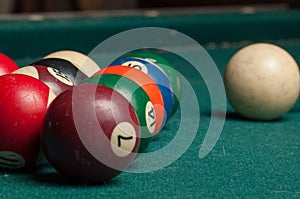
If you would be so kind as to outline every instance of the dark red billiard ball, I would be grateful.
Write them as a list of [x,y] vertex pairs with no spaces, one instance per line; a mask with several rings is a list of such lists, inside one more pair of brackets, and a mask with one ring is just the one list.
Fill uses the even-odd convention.
[[66,75],[57,69],[50,67],[41,66],[35,65],[37,66],[28,66],[22,67],[12,73],[18,74],[22,74],[31,76],[36,78],[40,80],[46,84],[56,95],[58,95],[64,91],[72,87],[73,83],[71,79]]
[[0,77],[0,110],[1,114],[0,121],[0,168],[9,169],[24,169],[32,167],[36,162],[40,146],[40,133],[42,126],[43,120],[48,104],[50,103],[54,96],[48,86],[39,80],[29,76],[20,74],[7,74]]
[[149,97],[143,88],[139,84],[132,80],[124,76],[113,74],[98,74],[100,75],[93,76],[83,81],[82,84],[95,84],[104,85],[113,89],[117,92],[124,96],[133,107],[137,115],[141,131],[141,135],[140,144],[138,152],[140,153],[144,152],[149,145],[153,137],[155,131],[156,125],[156,119],[155,110],[153,105]]
[[0,53],[0,76],[6,74],[8,74],[18,69],[18,66],[11,58],[4,54]]
[[66,177],[76,181],[88,183],[102,183],[116,176],[129,166],[135,157],[135,153],[138,149],[140,141],[140,129],[136,112],[126,99],[122,95],[110,88],[102,85],[92,84],[84,84],[75,86],[67,90],[54,99],[48,109],[44,122],[43,132],[41,137],[43,150],[50,164],[61,174]]

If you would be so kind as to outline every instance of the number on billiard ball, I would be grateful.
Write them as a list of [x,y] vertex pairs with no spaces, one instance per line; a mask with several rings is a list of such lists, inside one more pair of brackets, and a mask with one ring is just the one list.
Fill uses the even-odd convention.
[[114,154],[120,157],[125,157],[130,154],[133,150],[136,142],[137,142],[137,136],[134,128],[130,123],[126,122],[124,122],[117,124],[117,125],[112,132],[110,140],[111,140],[111,147]]
[[150,62],[144,59],[136,58],[131,58],[124,58],[118,59],[110,64],[110,66],[120,65],[129,66],[133,68],[138,69],[142,71],[154,80],[158,86],[163,97],[164,103],[164,107],[166,112],[165,116],[167,121],[171,116],[173,111],[174,103],[174,98],[171,84],[168,78],[164,72],[157,66]]
[[55,68],[62,72],[70,78],[75,85],[79,84],[82,81],[93,74],[101,68],[89,57],[88,56],[76,51],[68,50],[63,50],[61,51],[54,52],[46,56],[40,60],[33,63],[32,65],[40,65]]
[[[128,78],[136,83],[141,87],[143,88],[143,89],[149,97],[154,107],[154,112],[149,111],[149,121],[152,117],[152,121],[150,121],[147,123],[151,126],[156,125],[155,127],[154,136],[162,129],[166,121],[163,119],[165,119],[164,114],[164,103],[163,98],[158,86],[157,85],[150,77],[141,71],[136,69],[134,69],[128,66],[110,66],[102,69],[93,75],[96,76],[102,74],[113,74],[122,76]],[[154,117],[156,117],[156,121],[155,119]]]
[[1,112],[0,123],[0,167],[7,169],[25,169],[33,167],[35,165],[40,147],[40,134],[43,121],[48,105],[54,98],[55,96],[46,84],[33,77],[21,74],[7,74],[0,77],[0,108]]
[[[178,55],[165,51],[154,49],[139,49],[134,51],[133,51],[121,56],[121,58],[131,58],[129,57],[144,59],[159,67],[166,75],[170,81],[171,84],[174,97],[174,104],[173,113],[174,113],[179,105],[179,103],[181,96],[181,80],[178,71],[176,71],[173,65],[173,64],[177,64]],[[162,55],[169,55],[168,59]],[[170,59],[172,59],[172,65],[169,59]]]
[[101,183],[110,179],[116,176],[129,166],[135,157],[135,153],[138,149],[140,141],[140,128],[136,112],[127,100],[121,94],[106,86],[94,84],[84,84],[75,86],[59,95],[51,104],[46,114],[42,136],[42,148],[49,162],[58,172],[67,177],[81,182],[92,183]]
[[36,65],[34,66],[28,66],[22,67],[12,73],[17,74],[22,74],[31,76],[40,80],[43,82],[57,95],[70,88],[74,85],[71,79],[66,75],[57,69],[55,68]]
[[155,131],[156,123],[156,115],[152,111],[154,107],[149,97],[145,91],[135,82],[127,77],[113,74],[102,74],[90,77],[82,82],[84,84],[97,84],[104,85],[113,89],[119,93],[127,99],[133,107],[136,112],[138,116],[139,123],[141,128],[141,137],[140,146],[138,152],[143,152],[147,148],[151,141]]

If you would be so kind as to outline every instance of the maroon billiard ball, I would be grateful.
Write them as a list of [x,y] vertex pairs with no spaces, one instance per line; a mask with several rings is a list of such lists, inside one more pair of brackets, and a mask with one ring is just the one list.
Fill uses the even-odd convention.
[[36,162],[40,146],[40,133],[42,128],[43,120],[48,105],[52,100],[54,95],[46,84],[32,77],[20,74],[7,74],[0,77],[0,110],[1,114],[0,121],[0,168],[9,169],[25,169],[33,167]]
[[43,151],[49,162],[59,173],[66,177],[79,182],[90,183],[102,183],[111,179],[118,175],[128,167],[134,159],[140,143],[140,128],[136,112],[127,100],[121,94],[106,86],[95,84],[84,84],[75,86],[65,91],[55,98],[49,107],[45,117],[43,131],[41,138]]
[[11,58],[4,54],[0,53],[0,76],[6,74],[8,74],[18,69],[18,66]]
[[22,67],[12,73],[28,75],[36,78],[40,80],[50,87],[50,89],[57,95],[70,88],[74,85],[71,79],[66,75],[57,69],[51,67],[41,66],[36,65],[34,66],[28,66]]

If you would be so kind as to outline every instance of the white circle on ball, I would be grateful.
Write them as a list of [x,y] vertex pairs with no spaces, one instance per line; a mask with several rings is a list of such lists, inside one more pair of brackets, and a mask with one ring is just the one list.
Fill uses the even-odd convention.
[[121,64],[124,66],[129,66],[133,68],[137,69],[147,74],[148,74],[148,70],[145,64],[142,63],[137,61],[128,61]]
[[19,169],[23,167],[24,167],[25,163],[25,159],[20,155],[14,152],[10,151],[0,151],[0,166],[1,168],[12,169]]
[[51,67],[47,67],[48,72],[54,77],[63,83],[70,86],[73,86],[73,82],[72,81],[69,77],[59,70]]
[[[124,54],[143,47],[148,48],[156,48],[172,52],[186,59],[198,72],[203,78],[207,86],[211,100],[211,115],[209,125],[199,151],[199,158],[204,158],[209,154],[217,142],[221,134],[225,122],[226,110],[226,97],[224,87],[223,80],[217,67],[205,49],[198,43],[186,35],[170,29],[154,27],[145,27],[128,30],[111,37],[102,42],[93,49],[89,54],[98,64],[106,66],[114,61],[116,57],[120,57]],[[192,86],[184,76],[179,73],[182,83],[182,96],[180,104],[181,116],[180,125],[174,138],[167,146],[153,152],[141,153],[135,161],[135,166],[127,168],[127,172],[135,173],[152,172],[163,168],[171,164],[185,153],[196,137],[198,130],[200,118],[200,112],[197,97]],[[82,117],[80,114],[76,114],[78,107],[73,105],[74,118],[75,124],[82,142],[91,154],[100,161],[114,168],[116,168],[109,161],[102,157],[96,149],[91,145],[85,135],[85,131],[80,131],[83,124],[81,123]],[[181,50],[193,46],[193,51]],[[95,119],[97,118],[95,111],[91,111]],[[191,124],[188,119],[190,117],[194,118]],[[118,51],[115,50],[115,44],[118,44]],[[140,37],[140,35],[147,35],[147,37]],[[76,99],[76,94],[72,96]],[[138,42],[132,42],[133,40]]]
[[145,114],[146,121],[147,127],[149,131],[149,132],[153,134],[155,130],[156,124],[156,119],[155,110],[153,105],[151,101],[148,101],[146,105]]
[[119,157],[125,157],[132,153],[133,150],[136,144],[136,133],[134,128],[133,125],[128,122],[122,122],[118,124],[117,125],[112,132],[110,140],[111,144],[112,152]]

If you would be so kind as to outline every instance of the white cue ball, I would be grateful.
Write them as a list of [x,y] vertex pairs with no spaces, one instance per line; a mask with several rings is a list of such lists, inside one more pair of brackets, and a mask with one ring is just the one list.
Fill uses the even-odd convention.
[[226,67],[224,78],[224,82],[227,96],[229,102],[237,113],[246,118],[256,120],[272,120],[277,119],[289,111],[296,102],[299,96],[300,84],[299,69],[297,64],[293,57],[285,50],[273,44],[263,43],[257,43],[245,47],[236,52],[229,61]]

